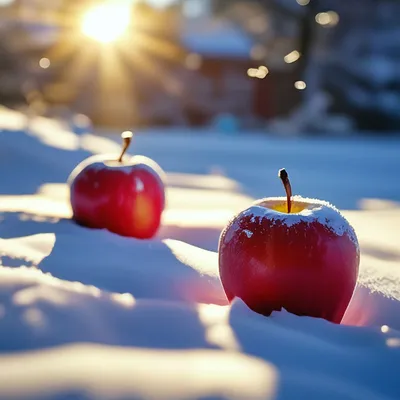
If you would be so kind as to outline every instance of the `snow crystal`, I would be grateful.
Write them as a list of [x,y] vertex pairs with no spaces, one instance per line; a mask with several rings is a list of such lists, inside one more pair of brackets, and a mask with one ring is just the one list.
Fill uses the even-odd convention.
[[249,230],[246,229],[244,230],[243,231],[249,239],[250,238],[253,236],[253,232]]
[[137,177],[135,177],[135,183],[136,191],[138,192],[142,192],[144,189],[144,185],[141,179]]

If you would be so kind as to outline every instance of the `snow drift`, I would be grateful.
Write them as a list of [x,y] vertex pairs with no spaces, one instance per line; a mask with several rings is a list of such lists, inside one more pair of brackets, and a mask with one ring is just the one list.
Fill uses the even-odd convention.
[[[267,318],[251,312],[239,299],[229,306],[218,277],[217,240],[221,229],[234,212],[249,205],[254,198],[242,192],[242,185],[226,177],[194,171],[191,163],[180,165],[180,170],[168,174],[167,210],[164,217],[164,226],[155,239],[146,241],[124,238],[102,230],[88,230],[71,222],[65,181],[73,167],[87,156],[101,152],[118,152],[115,142],[89,134],[75,135],[53,120],[37,119],[27,124],[22,114],[2,110],[1,114],[3,130],[0,135],[0,270],[0,399],[76,400],[91,399],[294,399],[396,399],[400,397],[397,371],[400,361],[400,276],[397,232],[400,210],[396,205],[390,208],[344,212],[355,228],[361,245],[361,269],[358,286],[341,326],[323,320],[291,315],[284,310]],[[217,139],[202,137],[213,152],[220,152],[221,164],[229,170],[230,162],[237,163],[236,152],[251,154],[251,147],[243,146],[240,138]],[[333,158],[341,157],[340,146],[329,148]],[[394,152],[385,161],[391,166],[399,164]],[[285,142],[284,146],[293,152],[296,142]],[[138,136],[138,146],[151,139]],[[155,137],[152,148],[156,151],[159,138]],[[317,144],[324,150],[326,143]]]

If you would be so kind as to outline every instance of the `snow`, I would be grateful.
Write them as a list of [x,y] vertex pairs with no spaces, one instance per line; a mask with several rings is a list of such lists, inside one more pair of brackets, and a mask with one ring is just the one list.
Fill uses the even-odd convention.
[[[249,194],[250,200],[283,195],[282,183],[277,177],[278,170],[284,167],[290,176],[293,192],[307,197],[325,200],[342,210],[358,209],[364,199],[378,198],[400,202],[400,191],[397,183],[400,167],[398,157],[400,146],[400,138],[374,137],[323,138],[270,137],[265,141],[265,132],[244,132],[240,135],[217,135],[211,131],[204,130],[196,134],[186,130],[170,130],[166,128],[148,130],[138,134],[131,150],[152,158],[165,170],[182,176],[182,173],[214,177],[216,169],[241,187],[236,192]],[[115,141],[119,141],[118,135],[114,134]]]
[[[135,136],[132,149],[153,158],[166,172],[167,208],[163,217],[163,227],[153,240],[143,241],[121,237],[103,230],[91,230],[75,225],[70,219],[67,178],[76,165],[93,154],[120,152],[114,139],[89,133],[74,134],[55,120],[37,119],[28,122],[21,114],[0,109],[0,170],[0,296],[0,399],[156,399],[364,399],[399,399],[398,368],[400,361],[400,254],[398,237],[400,191],[397,185],[385,181],[399,171],[398,142],[391,140],[313,139],[293,140],[264,138],[254,135],[227,137],[208,134],[169,133],[163,136],[151,131]],[[289,161],[302,172],[309,171],[308,181],[298,173],[289,169],[294,192],[314,195],[334,203],[355,229],[361,248],[360,276],[356,290],[341,326],[323,320],[292,315],[283,310],[267,318],[254,313],[239,299],[228,305],[218,275],[218,236],[233,214],[250,206],[261,193],[274,196],[282,190],[275,172]]]
[[301,222],[310,223],[316,221],[325,226],[338,236],[348,235],[351,240],[358,246],[357,238],[354,230],[349,223],[336,207],[329,203],[318,199],[312,199],[298,196],[292,196],[293,202],[305,207],[303,210],[289,214],[275,210],[273,207],[286,204],[286,197],[274,197],[261,199],[254,203],[254,205],[243,211],[243,215],[252,216],[251,220],[254,221],[256,217],[259,217],[259,224],[262,218],[267,218],[272,221],[278,221],[288,227],[295,225]]
[[135,180],[135,187],[137,192],[142,192],[144,189],[144,185],[141,179],[136,177]]
[[247,229],[246,229],[242,231],[246,234],[247,238],[251,238],[253,236],[253,232]]

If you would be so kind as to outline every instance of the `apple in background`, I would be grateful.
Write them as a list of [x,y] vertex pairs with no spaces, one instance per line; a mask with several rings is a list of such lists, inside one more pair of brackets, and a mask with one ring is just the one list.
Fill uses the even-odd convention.
[[123,148],[119,157],[107,156],[96,156],[90,157],[78,165],[71,174],[68,180],[70,188],[70,200],[73,212],[73,219],[79,224],[92,228],[104,228],[119,235],[144,239],[153,237],[159,228],[162,214],[165,207],[165,187],[163,181],[163,170],[152,160],[143,156],[124,157],[132,138],[132,132],[124,132],[122,136],[123,140]]
[[358,275],[360,253],[357,239],[354,229],[335,207],[324,201],[293,196],[287,172],[283,169],[278,172],[286,191],[286,197],[268,198],[257,201],[251,206],[234,217],[221,234],[219,244],[219,267],[220,277],[229,302],[238,296],[254,311],[267,316],[283,308],[294,314],[323,318],[335,323],[340,323],[354,291]]

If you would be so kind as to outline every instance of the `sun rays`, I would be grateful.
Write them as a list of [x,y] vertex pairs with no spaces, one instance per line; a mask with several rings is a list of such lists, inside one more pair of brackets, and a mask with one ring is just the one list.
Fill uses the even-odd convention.
[[[150,86],[152,91],[160,90],[169,95],[178,96],[183,93],[176,84],[176,72],[184,67],[185,51],[180,44],[179,29],[179,14],[167,11],[162,11],[125,2],[105,1],[88,9],[81,6],[66,14],[54,13],[52,23],[59,28],[57,39],[40,57],[48,58],[51,66],[47,69],[51,82],[44,85],[43,92],[48,101],[58,103],[66,102],[73,107],[79,103],[84,105],[82,112],[101,116],[105,108],[117,109],[117,103],[122,104],[128,102],[121,114],[126,113],[128,107],[132,122],[136,121],[137,104],[144,97],[148,97]],[[89,107],[95,107],[92,113]],[[35,21],[40,24],[45,21]]]

